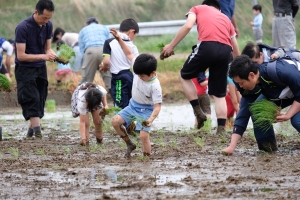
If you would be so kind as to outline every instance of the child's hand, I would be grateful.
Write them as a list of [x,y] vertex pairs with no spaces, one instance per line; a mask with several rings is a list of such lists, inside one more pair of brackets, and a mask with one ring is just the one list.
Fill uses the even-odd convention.
[[274,60],[278,59],[278,55],[276,54],[272,54],[270,58],[273,60]]
[[110,33],[114,36],[117,41],[121,40],[120,39],[120,36],[119,36],[117,31],[115,30],[117,29],[111,28],[110,29]]
[[145,120],[142,122],[142,126],[145,127],[150,127],[152,123],[150,120]]
[[251,20],[250,25],[253,26],[254,26],[254,24]]

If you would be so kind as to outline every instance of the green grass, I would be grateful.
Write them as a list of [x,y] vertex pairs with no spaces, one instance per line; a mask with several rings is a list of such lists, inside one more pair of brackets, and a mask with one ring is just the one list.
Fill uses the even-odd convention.
[[18,148],[10,147],[8,150],[8,152],[16,158],[20,157],[19,156],[19,152]]

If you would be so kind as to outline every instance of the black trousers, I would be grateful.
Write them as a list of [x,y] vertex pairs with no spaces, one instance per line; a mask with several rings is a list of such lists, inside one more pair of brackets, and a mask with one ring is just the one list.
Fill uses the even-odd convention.
[[42,118],[44,115],[44,107],[48,92],[48,85],[46,65],[38,67],[33,67],[23,66],[16,63],[15,69],[15,73],[17,84],[17,92],[18,102],[21,106],[23,115],[26,121],[33,117],[37,117]]

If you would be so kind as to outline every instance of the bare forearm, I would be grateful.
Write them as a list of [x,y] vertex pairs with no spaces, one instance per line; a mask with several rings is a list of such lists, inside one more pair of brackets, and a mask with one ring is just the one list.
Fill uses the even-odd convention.
[[18,52],[17,56],[18,60],[22,62],[33,62],[37,61],[46,60],[46,58],[45,54],[25,54],[27,53],[19,54]]
[[295,100],[289,109],[286,114],[289,118],[293,117],[296,113],[300,112],[300,103],[296,101]]
[[149,121],[153,122],[158,115],[161,109],[160,103],[159,106],[155,106],[155,107],[153,111],[148,120]]
[[188,34],[191,29],[191,28],[184,25],[184,26],[181,27],[178,32],[174,38],[171,42],[170,44],[174,49],[182,39]]

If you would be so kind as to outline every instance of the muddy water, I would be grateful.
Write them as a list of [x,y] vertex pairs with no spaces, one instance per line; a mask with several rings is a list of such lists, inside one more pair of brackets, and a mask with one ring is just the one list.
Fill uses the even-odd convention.
[[[3,125],[4,139],[0,144],[0,177],[1,181],[0,194],[0,199],[144,199],[286,199],[300,199],[300,168],[298,164],[300,160],[299,152],[300,146],[300,140],[298,136],[288,123],[283,123],[277,131],[277,138],[280,151],[274,154],[268,154],[257,151],[256,143],[251,134],[251,129],[243,138],[233,156],[224,156],[219,152],[230,142],[230,131],[227,135],[219,136],[207,133],[200,133],[192,129],[194,121],[191,108],[189,105],[164,106],[158,120],[155,123],[155,131],[151,132],[152,154],[150,158],[143,158],[139,138],[131,137],[137,146],[130,159],[123,158],[126,148],[120,138],[116,136],[109,124],[109,116],[105,122],[104,146],[95,145],[95,137],[91,136],[90,147],[79,147],[78,119],[73,119],[67,108],[58,108],[59,112],[46,114],[42,121],[44,138],[40,140],[24,140],[27,124],[18,111],[6,113],[1,113],[0,121]],[[213,125],[217,124],[213,119]]]

